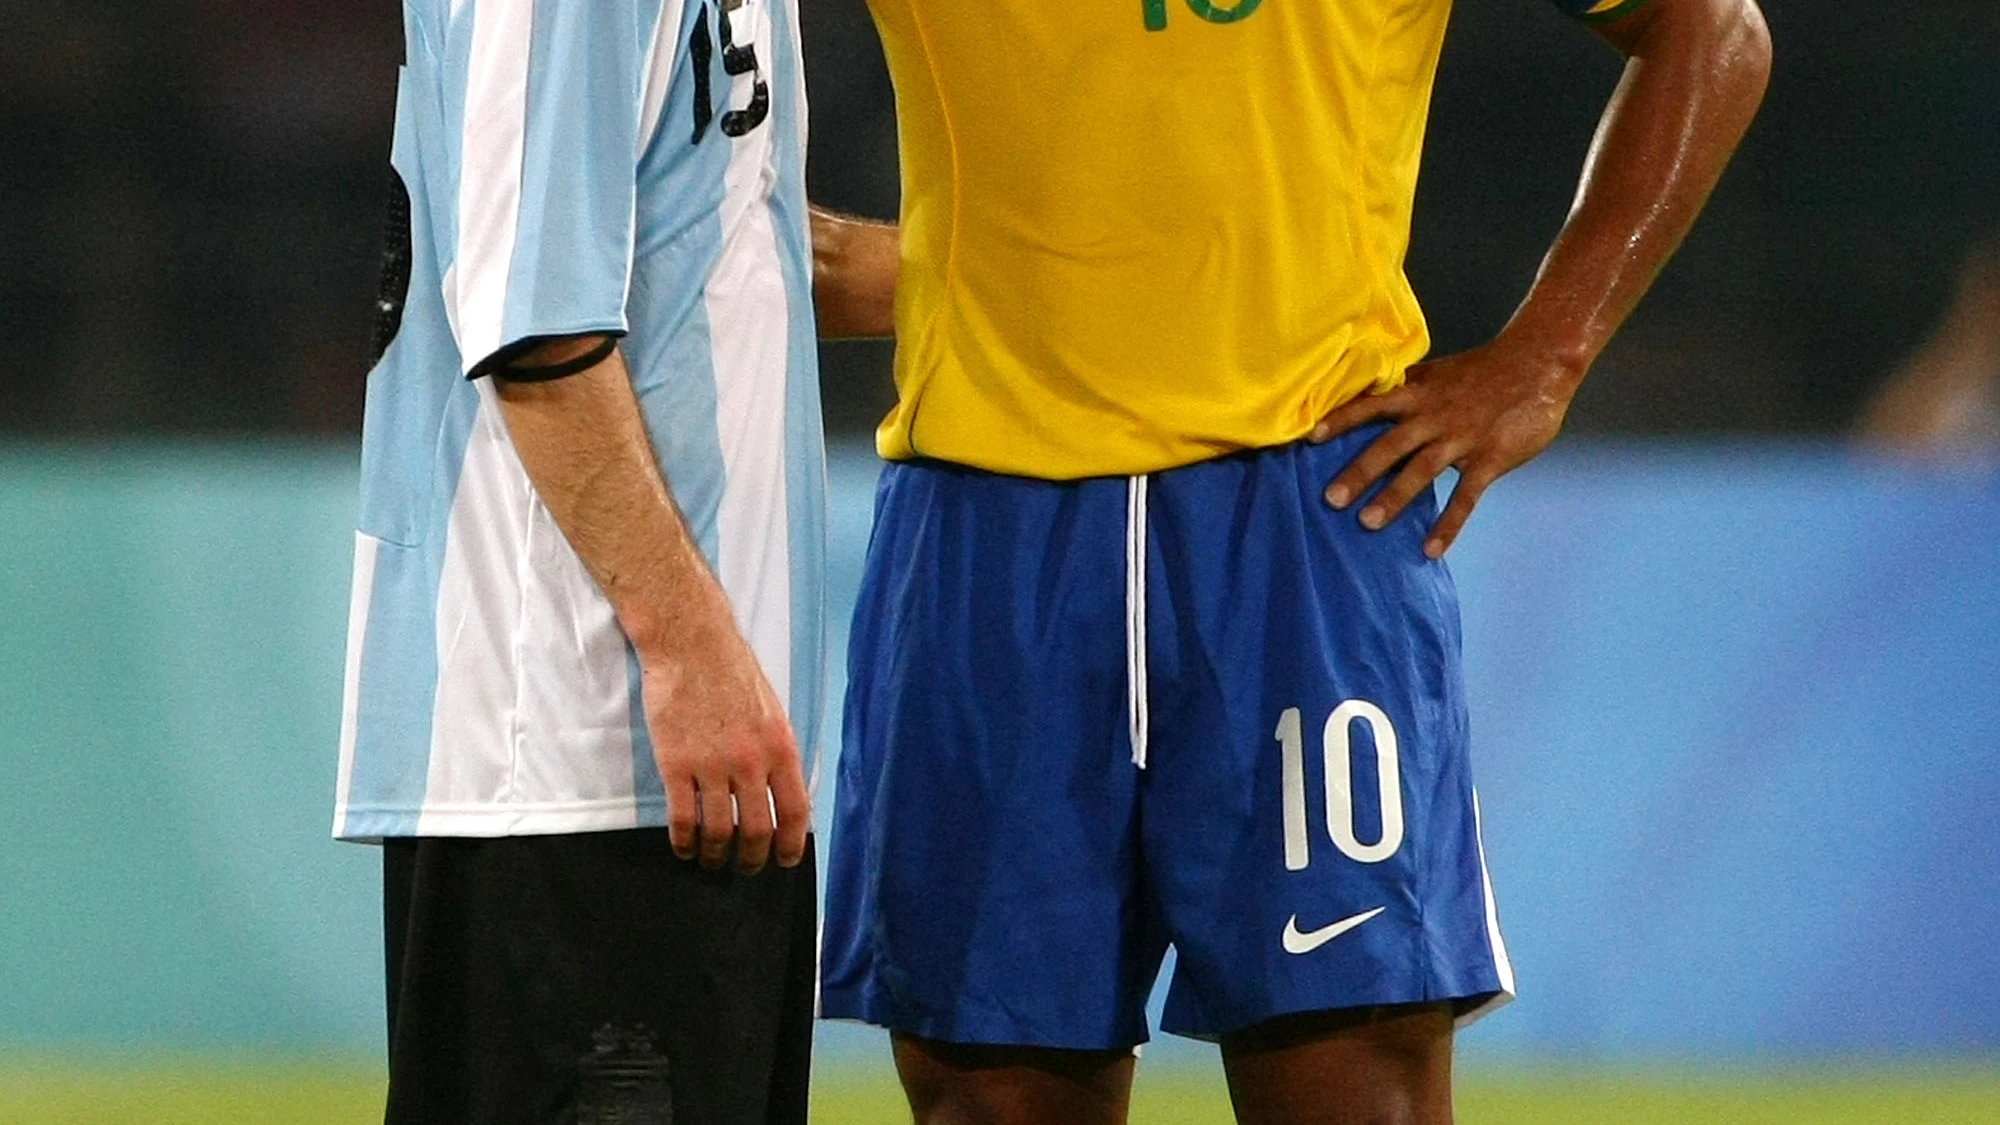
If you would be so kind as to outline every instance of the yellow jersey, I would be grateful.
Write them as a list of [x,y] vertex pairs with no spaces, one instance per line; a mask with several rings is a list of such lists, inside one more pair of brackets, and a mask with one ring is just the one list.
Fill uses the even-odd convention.
[[[1395,386],[1429,347],[1425,321],[1403,269],[1426,115],[1451,0],[870,0],[896,90],[903,166],[902,257],[896,304],[898,403],[877,431],[878,450],[888,459],[937,458],[1001,472],[1053,479],[1144,473],[1300,438],[1334,405]],[[1554,0],[1559,8],[1586,21],[1616,20],[1644,0]]]
[[936,458],[1011,474],[1056,479],[1143,473],[1301,438],[1328,409],[1360,394],[1392,388],[1429,347],[1424,319],[1403,270],[1420,150],[1450,0],[871,0],[897,95],[903,166],[902,259],[896,304],[898,403],[877,432],[886,459]]

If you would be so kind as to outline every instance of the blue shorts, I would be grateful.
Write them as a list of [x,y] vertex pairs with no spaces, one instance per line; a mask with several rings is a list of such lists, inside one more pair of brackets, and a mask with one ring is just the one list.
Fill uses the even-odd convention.
[[1421,554],[1436,502],[1430,491],[1392,526],[1372,534],[1321,501],[1323,487],[1378,431],[1370,428],[1322,446],[1297,445],[1234,455],[1141,478],[1042,482],[927,461],[886,466],[855,624],[823,943],[822,1013],[952,1042],[1117,1050],[1146,1040],[1145,1004],[1170,943],[1178,956],[1161,1026],[1172,1033],[1212,1039],[1290,1012],[1451,1000],[1465,1020],[1511,997],[1513,984],[1484,867],[1470,773],[1456,593],[1445,566]]

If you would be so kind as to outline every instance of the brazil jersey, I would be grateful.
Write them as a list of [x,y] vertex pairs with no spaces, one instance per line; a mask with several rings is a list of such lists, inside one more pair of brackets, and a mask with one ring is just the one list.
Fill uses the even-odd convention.
[[[936,458],[1008,473],[1056,479],[1148,472],[1302,437],[1329,408],[1358,395],[1393,388],[1429,345],[1424,320],[1403,268],[1423,133],[1450,0],[871,0],[896,90],[903,160],[903,259],[897,298],[897,405],[878,430],[878,449],[887,459]],[[1615,15],[1629,0],[1558,0],[1579,16]]]

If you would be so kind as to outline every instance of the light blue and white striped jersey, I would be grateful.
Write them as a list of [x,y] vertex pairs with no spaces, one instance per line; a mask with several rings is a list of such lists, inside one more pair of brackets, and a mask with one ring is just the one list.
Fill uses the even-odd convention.
[[369,379],[335,826],[339,838],[545,834],[665,824],[664,796],[642,717],[636,660],[612,610],[535,493],[497,410],[490,379],[466,376],[498,351],[535,337],[618,331],[662,471],[793,723],[811,770],[822,711],[824,481],[803,170],[806,112],[794,0],[405,0],[406,64],[400,77],[392,162],[411,198],[409,282],[400,324]]

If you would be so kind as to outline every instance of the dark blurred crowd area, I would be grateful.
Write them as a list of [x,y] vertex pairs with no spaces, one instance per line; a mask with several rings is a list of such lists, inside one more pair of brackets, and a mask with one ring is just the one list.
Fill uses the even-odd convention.
[[[393,3],[282,0],[4,0],[0,42],[0,431],[43,436],[149,433],[352,435],[359,429],[401,20]],[[1911,410],[1987,409],[2000,375],[2000,107],[2000,0],[1765,0],[1779,60],[1765,110],[1697,231],[1602,363],[1571,414],[1572,432],[1828,434],[1904,425]],[[1442,352],[1481,342],[1506,319],[1564,214],[1596,117],[1620,70],[1615,54],[1537,0],[1459,0],[1440,73],[1408,266]],[[862,0],[803,0],[813,110],[810,184],[817,200],[864,214],[892,216],[897,197],[892,93]],[[830,427],[865,431],[888,401],[888,344],[828,345],[824,377]]]

